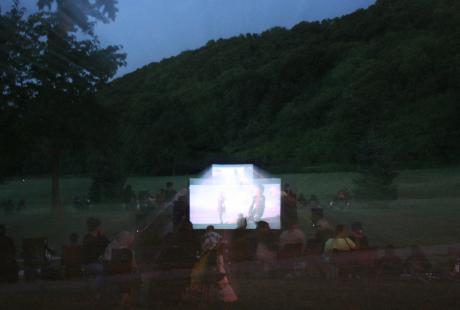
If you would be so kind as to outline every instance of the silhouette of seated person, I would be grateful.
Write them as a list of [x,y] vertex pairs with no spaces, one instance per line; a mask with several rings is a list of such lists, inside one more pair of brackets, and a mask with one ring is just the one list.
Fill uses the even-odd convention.
[[208,255],[207,262],[202,276],[201,283],[202,301],[208,304],[212,301],[221,302],[225,304],[234,302],[238,299],[229,281],[225,267],[224,256],[224,244],[220,243],[215,248],[211,249]]
[[189,212],[189,203],[186,195],[181,195],[183,196],[178,197],[178,199],[174,201],[173,206],[173,223],[174,227],[176,227],[180,225],[184,219],[186,219]]
[[349,237],[356,245],[358,251],[355,255],[355,262],[357,265],[357,270],[358,274],[363,275],[369,275],[370,273],[375,274],[375,266],[377,259],[377,249],[370,247],[368,239],[364,231],[363,226],[361,222],[352,222],[351,229]]
[[297,196],[295,192],[290,188],[289,184],[285,184],[284,188],[282,192],[281,201],[281,224],[283,228],[289,227],[290,223],[296,222],[298,221],[297,204]]
[[61,276],[60,269],[55,265],[53,263],[55,260],[52,258],[56,255],[56,251],[50,247],[48,243],[48,239],[45,238],[44,242],[45,252],[45,258],[44,263],[41,268],[41,271],[40,276],[42,279],[57,280],[61,278]]
[[317,225],[318,221],[322,219],[324,216],[324,211],[323,209],[319,207],[315,207],[310,209],[311,215],[311,221],[312,227],[315,227]]
[[101,227],[101,223],[99,219],[93,218],[88,218],[87,223],[87,229],[88,231],[83,240],[82,246],[83,262],[85,267],[85,271],[89,274],[94,275],[98,275],[103,273],[104,269],[102,257],[107,246],[110,242],[104,233]]
[[385,278],[396,278],[400,276],[404,271],[404,267],[403,262],[401,258],[395,254],[395,249],[393,245],[388,245],[385,249],[384,256],[377,260],[377,276]]
[[245,217],[240,213],[237,222],[237,229],[232,231],[231,240],[231,261],[236,263],[246,261],[252,258],[250,247],[250,241],[249,239],[250,233],[247,229],[247,221]]
[[315,226],[315,238],[308,240],[308,248],[311,254],[319,254],[323,253],[325,242],[334,237],[334,230],[327,220],[323,218],[323,219],[318,220]]
[[155,196],[155,200],[157,204],[157,206],[162,207],[164,206],[165,202],[165,189],[162,188]]
[[305,247],[306,240],[305,235],[299,227],[298,223],[294,222],[290,224],[289,228],[281,233],[279,240],[279,246],[280,248],[279,257],[283,259],[298,257],[302,255],[304,251]]
[[104,252],[104,260],[108,266],[107,270],[109,274],[121,274],[130,273],[135,270],[136,266],[134,258],[134,253],[132,249],[134,240],[132,234],[126,231],[121,231],[113,241],[109,243]]
[[178,226],[176,230],[172,236],[171,245],[174,249],[175,261],[184,268],[191,268],[196,261],[196,252],[200,250],[200,245],[198,240],[193,229],[192,223],[188,219],[184,218]]
[[77,277],[81,276],[82,272],[82,265],[83,261],[82,256],[82,246],[78,244],[78,236],[76,233],[72,233],[69,237],[70,244],[63,246],[62,257],[62,264],[64,268],[64,273],[66,278],[70,278]]
[[345,188],[344,188],[337,192],[335,199],[338,201],[343,201],[348,202],[350,198],[350,195],[347,189]]
[[264,221],[258,221],[256,228],[256,235],[255,258],[260,264],[260,267],[262,267],[265,274],[271,273],[272,265],[276,259],[276,255],[278,251],[278,246],[276,238],[268,223]]
[[200,243],[195,234],[192,223],[185,218],[177,228],[176,231],[172,233],[168,233],[163,239],[163,244],[161,247],[160,253],[157,258],[156,262],[161,269],[167,270],[173,268],[191,268],[196,261],[196,255],[200,248]]
[[460,277],[460,255],[457,254],[455,258],[451,263],[452,265],[452,269],[450,273],[450,277],[454,279],[459,279]]
[[174,240],[174,234],[170,232],[163,236],[163,241],[161,247],[160,245],[160,250],[156,260],[156,263],[161,270],[168,270],[180,263],[179,258],[177,245],[175,245]]
[[220,234],[216,232],[214,227],[213,225],[209,225],[206,229],[205,234],[202,236],[201,241],[201,254],[206,253],[210,250],[214,248],[221,242],[222,238]]
[[229,250],[229,258],[232,276],[241,276],[245,277],[249,275],[249,268],[248,262],[253,259],[255,244],[255,238],[253,232],[247,229],[247,219],[243,215],[239,213],[237,221],[237,229],[231,231],[231,238]]
[[[181,295],[190,283],[191,271],[197,261],[197,253],[200,248],[200,239],[196,237],[192,224],[188,220],[184,220],[177,232],[169,233],[163,237],[163,243],[160,247],[159,255],[157,257],[156,261],[157,266],[160,271],[150,284],[154,298],[160,302],[171,302],[175,303],[177,300],[177,296]],[[182,270],[173,277],[169,276],[169,271],[176,268]],[[185,270],[191,270],[187,273]]]
[[0,225],[0,282],[8,282],[12,283],[18,281],[18,268],[16,260],[16,251],[15,246],[13,241],[10,237],[6,236],[6,229],[4,225]]
[[404,263],[404,268],[406,272],[411,275],[420,275],[428,273],[431,271],[431,264],[422,250],[420,246],[415,245],[411,247],[411,253],[406,259]]
[[350,205],[350,196],[351,196],[347,188],[342,188],[344,189],[339,190],[331,203],[332,206],[337,205],[340,210],[342,210]]
[[357,249],[356,245],[348,236],[348,230],[346,226],[342,224],[337,224],[334,237],[327,240],[325,244],[324,251],[327,252],[347,252]]
[[109,279],[110,283],[115,285],[121,291],[121,304],[127,307],[130,303],[130,299],[134,289],[136,289],[140,283],[139,275],[134,272],[138,269],[137,268],[133,249],[134,237],[130,232],[122,231],[117,236],[106,248],[104,252],[104,262],[105,260],[107,274],[111,276]]
[[350,236],[349,237],[356,245],[358,250],[364,250],[369,249],[369,245],[368,238],[365,236],[363,226],[361,222],[353,222],[351,226]]
[[46,238],[31,238],[27,239],[24,239],[22,246],[24,262],[24,277],[26,281],[32,281],[36,279],[39,274],[39,270],[43,271],[47,266],[48,264],[46,256],[47,242]]
[[156,206],[155,196],[154,195],[149,193],[148,197],[147,198],[147,206],[148,210],[153,210]]
[[148,211],[149,205],[149,200],[148,200],[150,195],[149,191],[142,190],[144,191],[139,191],[138,197],[139,199],[139,209],[142,211]]
[[338,277],[342,276],[349,275],[355,272],[355,267],[356,267],[352,258],[349,254],[352,251],[357,249],[356,245],[349,237],[348,230],[346,226],[342,224],[337,224],[335,232],[335,236],[326,241],[324,248],[325,254],[329,256],[332,264],[336,267]]

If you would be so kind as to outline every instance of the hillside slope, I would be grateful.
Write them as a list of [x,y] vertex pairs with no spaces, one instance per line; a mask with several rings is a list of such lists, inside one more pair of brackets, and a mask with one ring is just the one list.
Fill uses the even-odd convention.
[[340,18],[311,23],[300,23],[291,29],[273,28],[259,35],[249,34],[224,40],[210,41],[206,46],[157,63],[153,63],[114,81],[100,95],[100,100],[118,111],[123,155],[133,172],[152,173],[176,171],[196,171],[215,161],[237,161],[252,162],[268,167],[302,167],[327,163],[352,164],[369,143],[377,144],[403,166],[417,162],[457,162],[460,154],[460,108],[460,2],[452,0],[381,0],[371,7]]

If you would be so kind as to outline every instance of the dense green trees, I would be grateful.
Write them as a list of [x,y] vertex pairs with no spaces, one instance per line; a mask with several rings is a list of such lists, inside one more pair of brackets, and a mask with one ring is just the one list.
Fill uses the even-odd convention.
[[357,159],[359,163],[359,176],[354,179],[354,197],[359,200],[378,200],[387,201],[397,199],[397,187],[393,182],[398,174],[394,169],[394,161],[391,156],[390,147],[384,144],[380,137],[370,133],[366,141],[363,141],[359,148]]
[[[457,163],[460,156],[460,108],[460,2],[452,0],[379,0],[371,7],[340,18],[311,23],[303,22],[290,29],[274,28],[260,34],[248,34],[224,40],[212,40],[203,47],[144,67],[105,85],[124,60],[117,47],[101,48],[92,33],[91,19],[107,22],[115,17],[114,1],[58,1],[57,11],[47,11],[47,6],[54,1],[40,1],[41,13],[24,19],[20,10],[2,13],[0,37],[2,99],[0,103],[2,128],[0,136],[7,152],[0,152],[0,167],[7,174],[35,172],[43,173],[49,166],[40,164],[50,156],[49,150],[59,150],[65,172],[102,172],[96,179],[103,185],[106,179],[123,180],[121,171],[143,174],[198,172],[212,162],[253,162],[269,169],[299,171],[306,167],[331,163],[361,167],[368,180],[380,172],[362,168],[362,146],[378,136],[378,149],[386,155],[375,159],[382,171],[389,171],[398,166],[412,166],[424,163]],[[90,156],[81,153],[89,142],[97,151]],[[75,37],[75,28],[86,33],[90,39],[80,40]],[[65,14],[70,6],[76,12],[69,20]],[[98,169],[103,163],[111,163],[110,167]],[[99,104],[95,104],[93,95],[97,92]],[[37,36],[51,39],[36,40]]]
[[99,99],[119,112],[124,154],[129,170],[138,173],[170,173],[178,169],[183,171],[200,170],[212,161],[240,161],[257,163],[268,167],[300,171],[303,167],[327,163],[359,164],[360,146],[368,140],[371,133],[378,136],[392,162],[403,165],[425,162],[444,163],[458,161],[460,130],[459,120],[460,58],[460,5],[457,1],[445,0],[430,1],[406,0],[402,1],[377,1],[374,6],[340,18],[311,23],[302,22],[290,30],[275,28],[258,35],[248,34],[226,40],[209,41],[206,46],[145,67],[114,81],[100,94]]
[[[98,141],[97,136],[102,132],[113,132],[111,124],[110,131],[104,130],[106,109],[96,103],[94,95],[116,72],[119,66],[124,63],[125,55],[120,52],[120,47],[116,46],[101,47],[93,31],[94,22],[88,20],[88,16],[104,22],[114,18],[116,1],[110,0],[105,1],[73,0],[64,1],[40,0],[38,4],[40,11],[27,17],[16,1],[11,10],[0,16],[2,24],[2,50],[0,79],[2,79],[1,90],[2,99],[0,105],[2,112],[2,127],[5,136],[10,143],[4,152],[6,160],[16,152],[31,153],[43,160],[47,160],[51,164],[43,166],[50,168],[53,179],[52,187],[53,207],[58,210],[61,206],[59,183],[61,160],[65,152],[81,153],[86,147]],[[26,154],[19,159],[7,161],[8,165],[28,158]],[[77,32],[84,33],[84,39],[78,36]]]

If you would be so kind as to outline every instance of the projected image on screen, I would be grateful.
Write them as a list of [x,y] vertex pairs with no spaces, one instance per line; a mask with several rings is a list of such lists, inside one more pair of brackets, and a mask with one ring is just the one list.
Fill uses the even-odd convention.
[[212,178],[215,183],[229,183],[248,184],[252,183],[253,179],[253,165],[212,165]]
[[245,217],[248,222],[248,228],[255,228],[256,222],[263,220],[268,222],[273,229],[280,229],[280,180],[273,178],[253,178],[252,173],[252,167],[248,167],[249,165],[236,166],[229,165],[228,170],[223,166],[219,166],[217,171],[212,173],[211,178],[199,179],[191,179],[190,184],[190,219],[195,229],[203,229],[209,225],[213,225],[218,229],[233,229],[237,227],[237,223],[240,218]]

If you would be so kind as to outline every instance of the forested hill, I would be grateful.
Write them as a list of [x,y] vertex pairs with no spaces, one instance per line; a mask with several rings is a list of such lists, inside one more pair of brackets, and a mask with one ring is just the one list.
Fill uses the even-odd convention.
[[134,172],[151,173],[198,169],[213,161],[253,162],[264,166],[303,167],[328,163],[354,164],[363,148],[373,145],[403,166],[417,162],[445,163],[460,159],[460,2],[456,0],[384,0],[368,8],[340,18],[311,23],[303,22],[290,29],[274,28],[259,35],[249,34],[223,40],[211,41],[198,50],[188,51],[159,63],[154,63],[114,81],[100,94],[100,100],[116,108],[119,114],[122,150]]

